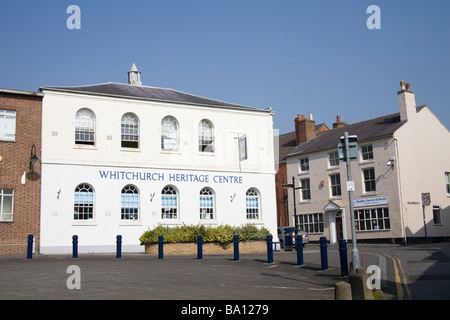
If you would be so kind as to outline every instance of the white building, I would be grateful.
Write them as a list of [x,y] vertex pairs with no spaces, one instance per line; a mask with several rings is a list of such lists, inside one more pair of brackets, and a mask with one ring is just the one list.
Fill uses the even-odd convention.
[[[402,83],[401,89],[398,93],[399,112],[349,125],[340,121],[339,117],[331,130],[316,133],[314,120],[299,116],[296,120],[296,133],[304,138],[287,156],[287,181],[294,177],[296,186],[303,188],[296,191],[297,226],[302,230],[309,231],[310,239],[317,240],[323,235],[333,243],[341,239],[351,239],[351,215],[354,215],[357,240],[380,240],[401,242],[432,238],[450,238],[450,133],[435,116],[426,105],[416,106],[414,93],[409,88],[409,84]],[[358,137],[357,159],[351,162],[352,182],[348,185],[346,163],[339,160],[338,145],[345,132]],[[292,191],[288,189],[290,218],[294,221],[293,216],[294,207]],[[348,188],[353,188],[354,212],[350,211]],[[429,195],[432,201],[424,201]]]
[[236,105],[204,98],[169,89],[142,86],[139,72],[134,65],[129,73],[129,84],[109,83],[76,87],[46,87],[39,89],[43,92],[42,139],[41,231],[40,252],[45,254],[70,253],[72,249],[72,235],[78,235],[79,252],[114,252],[116,244],[116,236],[121,234],[124,252],[143,252],[139,239],[144,231],[157,225],[215,225],[226,224],[236,226],[250,224],[266,227],[276,238],[276,212],[274,178],[273,134],[272,111]]

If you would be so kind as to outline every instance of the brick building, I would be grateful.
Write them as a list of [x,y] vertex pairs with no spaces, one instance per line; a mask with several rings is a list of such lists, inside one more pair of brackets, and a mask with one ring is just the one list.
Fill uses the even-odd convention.
[[35,240],[34,247],[38,249],[39,241],[40,215],[40,192],[41,174],[39,161],[41,144],[41,127],[42,93],[8,89],[0,89],[0,255],[13,254],[27,254],[27,238],[29,234],[33,234]]

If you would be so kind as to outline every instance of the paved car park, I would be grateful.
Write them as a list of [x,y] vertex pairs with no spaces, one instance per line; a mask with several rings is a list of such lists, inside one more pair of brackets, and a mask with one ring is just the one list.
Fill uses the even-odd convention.
[[[329,267],[326,271],[321,269],[320,249],[317,243],[308,243],[304,249],[304,265],[298,267],[295,252],[274,252],[274,263],[267,263],[267,254],[241,254],[239,262],[233,261],[233,255],[204,255],[202,260],[192,256],[166,256],[159,260],[156,255],[138,254],[122,254],[122,259],[117,259],[114,254],[94,255],[86,254],[74,259],[70,256],[46,255],[34,255],[32,259],[20,256],[0,256],[0,299],[28,299],[35,300],[58,299],[70,299],[90,300],[105,299],[186,300],[285,300],[332,300],[334,296],[334,283],[347,279],[341,276],[338,246],[329,244],[327,254]],[[386,299],[449,299],[448,286],[450,282],[450,243],[445,243],[408,246],[390,245],[359,245],[361,264],[365,266],[378,265],[381,271],[381,285]],[[351,258],[349,247],[348,256],[349,262]]]

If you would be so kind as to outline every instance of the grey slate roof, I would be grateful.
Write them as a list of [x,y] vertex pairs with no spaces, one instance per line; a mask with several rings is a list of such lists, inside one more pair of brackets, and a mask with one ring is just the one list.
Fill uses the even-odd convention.
[[292,149],[287,156],[291,156],[304,154],[328,149],[337,148],[338,143],[340,143],[340,139],[346,131],[351,135],[357,135],[359,141],[371,140],[374,139],[392,135],[405,122],[401,122],[399,112],[394,114],[388,115],[364,121],[339,128],[317,133],[315,137],[306,142],[300,144]]
[[243,106],[225,102],[214,100],[193,95],[171,89],[137,85],[115,83],[111,82],[107,83],[83,86],[67,87],[44,87],[39,89],[40,91],[47,90],[75,93],[80,93],[102,95],[107,96],[122,97],[154,101],[180,103],[187,104],[236,109],[252,111],[269,112],[269,110],[267,110],[251,107]]

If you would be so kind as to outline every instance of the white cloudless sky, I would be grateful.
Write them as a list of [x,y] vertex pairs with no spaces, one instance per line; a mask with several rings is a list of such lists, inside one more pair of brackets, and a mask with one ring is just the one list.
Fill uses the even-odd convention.
[[[274,128],[284,133],[294,130],[295,115],[312,113],[317,123],[325,123],[330,127],[339,114],[342,120],[351,123],[398,112],[397,93],[401,80],[411,83],[411,90],[415,91],[417,105],[426,104],[446,127],[450,129],[450,1],[379,0],[276,0],[108,0],[47,0],[43,1],[21,0],[1,0],[0,5],[0,87],[35,91],[44,86],[74,86],[110,82],[126,83],[132,63],[136,63],[144,85],[169,88],[205,97],[253,107],[266,108],[270,107],[275,111]],[[65,12],[70,5],[77,5],[81,11],[81,29],[68,29],[66,23],[71,14]],[[370,5],[377,5],[380,9],[381,29],[368,29],[366,23],[373,14],[365,12]]]

